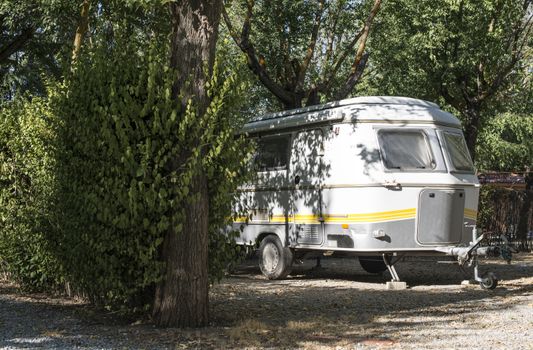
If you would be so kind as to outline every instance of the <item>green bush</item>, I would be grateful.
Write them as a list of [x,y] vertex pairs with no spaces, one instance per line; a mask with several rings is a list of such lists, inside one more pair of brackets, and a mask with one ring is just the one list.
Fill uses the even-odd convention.
[[[13,104],[7,113],[2,113],[0,139],[2,172],[0,246],[0,256],[10,273],[25,285],[46,288],[60,286],[67,281],[73,290],[88,297],[95,303],[112,308],[146,309],[153,296],[153,287],[161,278],[160,248],[164,235],[172,225],[179,233],[183,228],[183,208],[197,196],[189,190],[193,170],[199,165],[208,177],[210,202],[209,271],[212,280],[220,278],[226,265],[240,253],[231,237],[222,233],[222,228],[230,222],[235,189],[245,175],[245,167],[250,157],[250,148],[243,138],[236,138],[233,111],[242,86],[225,68],[217,65],[208,90],[213,101],[204,115],[199,115],[192,104],[182,111],[171,95],[174,72],[169,70],[165,44],[157,43],[140,51],[135,37],[127,37],[117,29],[113,45],[100,44],[82,55],[64,83],[49,87],[47,99],[33,99]],[[179,160],[181,165],[176,169],[168,164]]]
[[60,264],[50,252],[45,234],[53,229],[50,220],[51,216],[52,194],[54,190],[55,180],[53,171],[55,164],[53,144],[55,137],[51,124],[53,117],[45,101],[39,98],[31,100],[21,98],[4,105],[0,114],[0,261],[9,274],[25,288],[34,290],[57,289],[63,282]]
[[[152,288],[160,278],[159,249],[166,231],[172,226],[182,231],[183,209],[197,194],[189,192],[193,170],[199,162],[209,179],[210,207],[211,276],[219,277],[226,258],[232,258],[237,248],[219,231],[230,217],[231,194],[237,185],[247,158],[247,152],[242,140],[235,138],[228,106],[234,102],[233,92],[237,84],[230,75],[221,80],[216,74],[211,82],[212,103],[204,115],[198,115],[191,104],[182,111],[171,95],[174,73],[167,69],[167,58],[163,50],[154,45],[147,54],[138,51],[134,38],[120,38],[116,32],[118,40],[114,48],[99,47],[83,57],[77,65],[71,79],[53,100],[53,107],[59,117],[56,176],[58,185],[55,212],[59,229],[52,232],[48,240],[58,243],[51,248],[63,264],[70,280],[95,302],[111,306],[116,305],[144,306],[153,297]],[[176,171],[169,164],[179,159],[181,163]],[[203,152],[192,146],[197,141],[204,147]],[[186,160],[178,158],[184,153],[191,154]]]

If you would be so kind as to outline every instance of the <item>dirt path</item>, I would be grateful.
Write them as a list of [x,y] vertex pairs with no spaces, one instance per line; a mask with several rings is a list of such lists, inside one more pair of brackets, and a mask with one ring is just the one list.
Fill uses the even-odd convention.
[[266,281],[251,261],[242,264],[236,272],[211,289],[211,312],[212,326],[198,330],[158,329],[149,324],[120,322],[113,314],[96,312],[83,302],[37,295],[22,295],[11,285],[0,282],[0,349],[56,348],[61,349],[115,349],[236,348],[377,349],[385,348],[414,349],[429,348],[444,349],[533,349],[533,255],[519,255],[511,266],[501,261],[484,266],[484,270],[494,271],[502,281],[496,290],[486,291],[476,286],[460,286],[464,275],[456,266],[439,264],[427,259],[400,263],[397,268],[400,275],[409,285],[409,289],[401,291],[387,291],[383,286],[389,275],[375,276],[365,273],[353,259],[323,259],[321,270],[312,270],[313,260],[297,267],[288,279],[283,281]]

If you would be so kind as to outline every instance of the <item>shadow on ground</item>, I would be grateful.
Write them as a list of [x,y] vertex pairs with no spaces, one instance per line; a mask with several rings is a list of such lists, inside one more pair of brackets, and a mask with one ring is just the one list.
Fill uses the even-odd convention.
[[241,345],[252,344],[268,347],[351,346],[368,342],[382,345],[396,342],[391,335],[422,327],[427,327],[430,320],[432,331],[445,330],[453,321],[467,322],[474,331],[477,327],[475,320],[480,312],[502,312],[517,305],[512,298],[532,295],[533,259],[511,265],[500,263],[483,265],[482,270],[493,271],[503,280],[501,286],[492,291],[483,290],[478,286],[460,286],[461,281],[472,276],[470,271],[463,272],[456,265],[438,264],[436,259],[419,258],[398,264],[397,269],[403,280],[407,281],[410,288],[402,291],[389,291],[384,289],[384,283],[390,278],[387,272],[382,275],[370,275],[362,270],[355,259],[322,259],[322,269],[314,269],[314,260],[296,267],[286,281],[268,281],[261,276],[255,261],[249,260],[240,265],[228,279],[214,290],[221,292],[212,301],[212,316],[217,324],[235,325],[231,337]]
[[433,344],[427,347],[461,346],[453,341],[469,333],[477,338],[495,324],[491,332],[498,332],[500,325],[490,319],[496,315],[520,316],[519,312],[529,312],[533,293],[533,255],[523,255],[512,265],[501,263],[484,265],[483,269],[494,271],[502,280],[501,285],[494,291],[481,290],[478,286],[461,287],[460,282],[465,276],[456,266],[443,265],[427,260],[410,261],[398,264],[398,272],[411,288],[400,291],[384,291],[384,282],[390,278],[386,275],[371,275],[363,271],[354,259],[322,259],[322,269],[313,270],[314,260],[296,267],[287,280],[269,281],[262,277],[254,261],[246,261],[230,276],[212,287],[210,294],[211,326],[198,330],[158,329],[147,323],[128,323],[108,313],[97,311],[84,303],[41,295],[22,295],[12,286],[0,283],[0,348],[17,349],[40,348],[81,348],[85,349],[116,348],[142,349],[276,347],[281,348],[372,348],[399,345],[414,348],[425,347],[424,338],[447,337],[446,342]]
[[[473,278],[473,268],[468,266],[462,268],[455,264],[455,260],[448,257],[406,257],[394,265],[402,281],[406,281],[410,287],[414,287],[426,285],[459,285],[461,281]],[[363,270],[359,263],[357,258],[325,258],[320,259],[320,268],[316,268],[316,259],[305,260],[298,264],[294,264],[292,271],[287,280],[305,280],[322,279],[381,284],[391,280],[391,276],[388,271],[378,274],[370,274]],[[527,262],[517,261],[507,265],[503,260],[492,260],[480,260],[480,274],[495,271],[500,279],[509,280],[525,277],[533,276],[532,266]],[[249,280],[267,280],[261,276],[256,257],[246,260],[237,266],[230,274],[230,278],[241,278]],[[375,288],[380,288],[375,285],[368,287]]]

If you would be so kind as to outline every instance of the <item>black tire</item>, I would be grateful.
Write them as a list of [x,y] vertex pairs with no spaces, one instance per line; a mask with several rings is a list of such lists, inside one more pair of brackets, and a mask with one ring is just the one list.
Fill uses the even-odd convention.
[[262,240],[259,249],[259,266],[263,275],[272,280],[285,278],[292,270],[293,254],[290,248],[285,248],[278,237],[274,235],[269,235]]
[[484,289],[488,290],[492,290],[496,288],[498,284],[498,280],[494,274],[492,273],[487,273],[483,278],[483,279],[480,283],[481,288]]
[[387,270],[387,267],[382,258],[383,257],[377,256],[360,256],[359,258],[359,262],[361,266],[366,272],[374,274],[379,274]]

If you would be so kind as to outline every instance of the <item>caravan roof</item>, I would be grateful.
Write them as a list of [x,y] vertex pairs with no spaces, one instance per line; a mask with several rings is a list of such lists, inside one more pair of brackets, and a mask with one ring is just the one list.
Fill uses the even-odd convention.
[[298,127],[311,124],[330,122],[357,122],[392,123],[427,123],[459,127],[461,122],[453,115],[440,109],[436,104],[427,101],[404,97],[370,96],[353,98],[319,105],[268,114],[257,118],[246,124],[243,129],[244,132],[253,133]]

